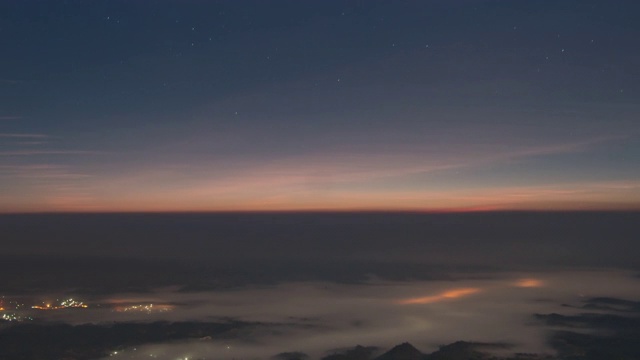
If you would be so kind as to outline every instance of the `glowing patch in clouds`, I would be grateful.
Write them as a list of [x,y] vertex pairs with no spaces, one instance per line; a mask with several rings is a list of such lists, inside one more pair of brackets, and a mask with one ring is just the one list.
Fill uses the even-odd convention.
[[425,304],[439,302],[447,300],[459,298],[471,295],[482,291],[478,288],[460,288],[446,291],[436,295],[421,297],[411,298],[400,300],[396,303],[403,305],[418,304]]
[[514,286],[519,287],[529,288],[532,287],[540,287],[544,286],[544,282],[541,280],[530,278],[524,278],[526,279],[521,279],[514,283]]

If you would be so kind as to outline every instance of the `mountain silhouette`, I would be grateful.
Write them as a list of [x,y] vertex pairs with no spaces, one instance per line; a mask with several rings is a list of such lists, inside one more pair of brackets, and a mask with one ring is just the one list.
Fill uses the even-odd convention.
[[477,350],[478,347],[496,347],[500,345],[496,344],[487,344],[470,342],[460,341],[444,346],[441,346],[439,350],[427,356],[425,360],[484,360],[489,358],[490,356]]
[[366,347],[358,345],[351,349],[344,351],[340,353],[336,353],[323,357],[322,360],[372,360],[372,354],[379,348],[375,347]]
[[406,342],[401,344],[394,347],[390,350],[375,359],[376,360],[424,360],[426,356],[408,342]]

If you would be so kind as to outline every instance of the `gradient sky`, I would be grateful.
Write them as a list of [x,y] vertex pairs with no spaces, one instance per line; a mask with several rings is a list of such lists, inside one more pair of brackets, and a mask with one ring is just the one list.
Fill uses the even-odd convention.
[[373,210],[450,211],[504,209],[561,210],[592,209],[640,209],[640,3],[636,0],[580,0],[270,1],[105,1],[3,0],[0,9],[0,212],[86,211]]

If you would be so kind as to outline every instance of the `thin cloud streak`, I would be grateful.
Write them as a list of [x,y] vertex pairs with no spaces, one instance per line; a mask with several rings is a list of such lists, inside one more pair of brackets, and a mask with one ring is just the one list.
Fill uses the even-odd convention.
[[49,142],[45,141],[21,141],[16,143],[18,145],[28,146],[39,145],[47,144]]
[[49,138],[49,135],[43,134],[39,134],[19,133],[0,133],[0,138],[31,138],[38,139]]
[[106,154],[106,152],[96,151],[71,150],[70,150],[26,150],[22,151],[4,151],[0,152],[0,156],[20,156],[43,155],[87,155],[102,154]]
[[[375,156],[355,155],[331,155],[309,156],[279,160],[257,167],[253,167],[233,174],[227,178],[207,179],[200,184],[191,184],[190,189],[205,188],[215,188],[216,193],[239,192],[266,189],[282,186],[294,187],[299,186],[303,187],[341,184],[358,183],[388,178],[399,178],[413,175],[433,173],[499,163],[532,157],[580,151],[585,151],[590,145],[612,140],[607,138],[569,144],[555,145],[520,150],[509,153],[478,155],[474,155],[467,159],[455,158],[439,162],[431,160],[432,164],[423,164],[430,159],[422,160],[420,154],[408,156],[404,154]],[[143,173],[139,175],[144,182],[148,176],[156,177],[161,174],[152,172],[147,176]]]

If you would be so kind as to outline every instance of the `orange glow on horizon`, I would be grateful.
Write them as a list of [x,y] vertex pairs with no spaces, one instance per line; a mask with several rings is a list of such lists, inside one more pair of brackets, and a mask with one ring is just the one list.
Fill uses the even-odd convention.
[[424,304],[428,304],[433,303],[465,297],[470,295],[475,294],[482,290],[478,288],[460,288],[458,289],[448,290],[436,295],[427,296],[421,297],[411,298],[400,300],[397,303],[401,305]]
[[[515,146],[508,152],[492,150],[483,146],[467,147],[468,141],[444,153],[400,147],[396,149],[381,148],[373,152],[350,151],[339,149],[279,157],[266,161],[220,157],[173,163],[149,161],[139,166],[125,166],[84,172],[53,164],[21,164],[0,166],[7,178],[20,186],[19,190],[4,192],[0,206],[0,213],[30,213],[65,212],[69,213],[134,212],[401,212],[450,213],[504,211],[640,211],[640,181],[634,178],[600,181],[593,181],[577,178],[571,181],[549,179],[540,184],[539,179],[528,184],[508,184],[490,179],[480,181],[457,183],[480,170],[535,156],[570,153],[620,138],[603,136],[575,142],[546,143],[535,146]],[[438,174],[425,182],[426,174]],[[23,179],[33,179],[38,187]]]
[[515,281],[514,286],[518,287],[527,288],[533,288],[540,287],[544,286],[544,281],[538,279],[530,278],[525,278],[523,279],[519,279],[516,283]]
[[[455,213],[527,211],[640,211],[640,182],[570,183],[550,185],[503,187],[479,187],[454,189],[441,185],[419,190],[367,188],[367,179],[311,178],[286,173],[280,176],[258,173],[231,179],[194,180],[185,184],[183,179],[170,179],[158,184],[150,174],[128,180],[105,179],[82,194],[72,192],[63,194],[40,194],[41,198],[34,193],[27,199],[20,193],[10,194],[0,206],[0,213],[30,213],[65,212],[69,213],[136,212],[158,213],[181,212],[402,212],[431,213]],[[355,188],[356,183],[363,186]],[[123,180],[126,186],[120,185]]]
[[618,204],[608,204],[597,206],[573,206],[573,204],[538,204],[534,206],[498,206],[490,205],[484,206],[448,207],[387,206],[375,204],[364,204],[360,206],[353,204],[302,204],[298,206],[294,204],[260,204],[256,206],[249,205],[247,206],[231,204],[227,206],[205,206],[169,203],[165,204],[144,204],[138,203],[137,206],[108,206],[111,204],[87,206],[76,206],[67,208],[49,207],[30,207],[6,209],[0,208],[0,214],[27,214],[50,213],[183,213],[311,213],[315,212],[348,213],[411,213],[436,214],[512,212],[640,212],[640,206],[626,206]]

